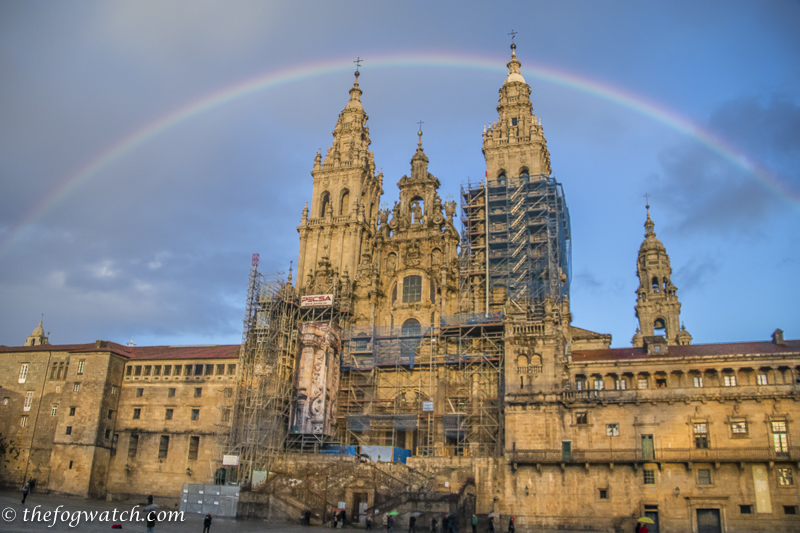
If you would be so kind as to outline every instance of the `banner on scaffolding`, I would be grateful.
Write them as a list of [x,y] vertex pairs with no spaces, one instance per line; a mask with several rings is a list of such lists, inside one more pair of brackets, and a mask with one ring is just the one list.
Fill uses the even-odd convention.
[[337,406],[341,357],[341,347],[342,329],[335,323],[325,321],[302,323],[299,328],[298,357],[294,382],[296,393],[292,406],[291,423],[291,432],[297,434],[333,435]]
[[324,295],[311,295],[301,296],[301,307],[316,307],[323,306],[321,307],[331,306],[333,303],[333,294],[326,294]]

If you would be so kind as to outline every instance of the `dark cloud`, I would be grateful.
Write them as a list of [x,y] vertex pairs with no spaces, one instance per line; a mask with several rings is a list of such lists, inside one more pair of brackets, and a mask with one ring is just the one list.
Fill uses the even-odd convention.
[[[663,174],[651,178],[657,188],[656,192],[678,216],[677,225],[685,232],[730,232],[756,238],[761,231],[759,223],[776,213],[786,211],[788,203],[773,187],[696,142],[687,140],[662,152],[660,158]],[[711,117],[709,129],[762,165],[787,189],[796,196],[800,196],[800,107],[785,97],[775,96],[769,99],[747,98],[729,102],[718,108]]]
[[686,294],[704,286],[707,282],[719,272],[721,266],[718,260],[713,257],[694,257],[678,269],[673,277],[674,282],[680,287],[682,294]]

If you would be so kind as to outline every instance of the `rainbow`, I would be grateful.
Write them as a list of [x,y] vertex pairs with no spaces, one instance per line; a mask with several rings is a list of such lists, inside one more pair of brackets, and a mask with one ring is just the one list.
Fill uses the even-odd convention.
[[[279,86],[331,74],[345,72],[353,69],[352,61],[342,59],[321,63],[311,63],[265,74],[224,88],[174,110],[141,127],[108,148],[64,180],[61,185],[52,189],[0,242],[0,255],[14,241],[21,231],[83,184],[92,179],[119,158],[164,132],[196,116],[232,101]],[[522,72],[528,78],[563,86],[601,98],[642,114],[696,140],[718,155],[752,175],[780,196],[800,205],[800,195],[791,190],[767,169],[721,138],[673,112],[630,92],[575,74],[538,65],[526,68],[523,64]],[[483,70],[506,74],[505,61],[497,58],[448,54],[400,54],[368,59],[368,69],[436,67],[440,68]]]

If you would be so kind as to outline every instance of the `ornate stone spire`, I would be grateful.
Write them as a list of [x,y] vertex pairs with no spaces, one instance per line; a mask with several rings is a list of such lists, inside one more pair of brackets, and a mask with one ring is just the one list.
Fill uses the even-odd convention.
[[504,85],[511,83],[518,82],[525,84],[526,82],[520,71],[521,63],[517,60],[515,51],[516,49],[516,45],[512,43],[511,45],[512,55],[512,59],[507,65],[509,72]]

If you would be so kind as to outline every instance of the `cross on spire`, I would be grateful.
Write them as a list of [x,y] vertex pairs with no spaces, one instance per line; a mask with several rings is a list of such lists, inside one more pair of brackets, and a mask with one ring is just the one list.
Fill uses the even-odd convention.
[[649,211],[649,196],[651,196],[647,193],[645,193],[644,196],[646,199],[646,206]]
[[422,150],[422,140],[421,142],[422,134],[422,124],[424,124],[424,122],[420,120],[419,122],[418,120],[419,129],[418,134],[419,138],[418,143],[418,150]]
[[510,33],[507,34],[512,36],[512,44],[514,44],[514,40],[515,36],[518,32],[515,32],[512,27],[512,29]]
[[421,121],[418,121],[419,129],[421,132],[422,128],[422,124],[424,124],[424,122],[420,120]]
[[357,60],[353,61],[357,65],[356,72],[358,72],[360,67],[360,63],[364,61],[358,57],[357,56]]

